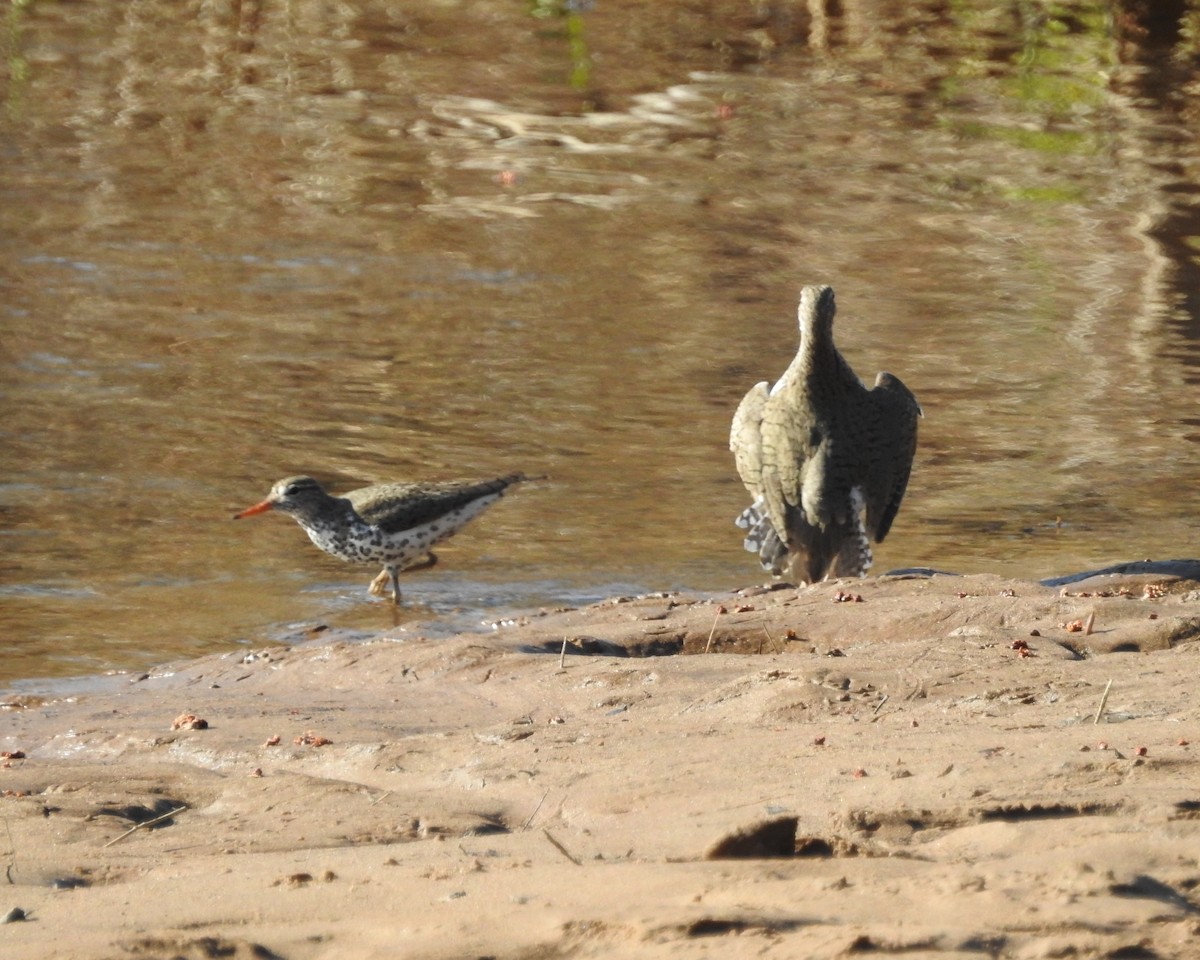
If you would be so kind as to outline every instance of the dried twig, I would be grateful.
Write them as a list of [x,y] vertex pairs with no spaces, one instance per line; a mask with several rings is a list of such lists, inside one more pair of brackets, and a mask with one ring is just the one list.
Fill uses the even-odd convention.
[[143,821],[136,824],[128,830],[103,845],[106,848],[120,841],[140,829],[153,826],[159,823],[169,819],[187,809],[187,805],[185,804],[149,820]]
[[560,653],[560,661],[559,668],[560,670],[565,669],[565,656],[568,642],[568,638],[564,636],[564,637]]
[[1109,679],[1104,691],[1093,721],[1094,724],[1098,724],[1103,714],[1109,695],[1113,680]]
[[529,829],[533,820],[543,804],[550,790],[544,792],[537,805],[523,824],[521,828],[522,831]]
[[765,623],[763,626],[763,630],[775,651],[779,655],[782,651],[771,634],[767,629]]
[[703,653],[708,654],[712,645],[718,620],[723,608],[719,606],[718,606],[712,627]]
[[15,884],[12,873],[16,865],[17,856],[17,852],[11,829],[10,821],[6,816],[4,819],[5,827],[9,842],[11,852],[11,856],[5,868],[5,875],[9,884]]
[[1093,634],[1093,629],[1095,618],[1095,612],[1093,609],[1088,615],[1084,622],[1083,629],[1084,636]]
[[576,857],[544,827],[542,832],[552,845],[569,860],[578,866],[582,866],[582,862]]
[[874,708],[872,712],[874,714],[878,714],[880,710],[888,700],[891,696],[885,693],[880,700]]

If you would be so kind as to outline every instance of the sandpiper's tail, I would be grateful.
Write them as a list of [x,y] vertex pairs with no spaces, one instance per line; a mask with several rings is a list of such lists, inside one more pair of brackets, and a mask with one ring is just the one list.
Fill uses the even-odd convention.
[[865,505],[862,490],[856,486],[851,491],[848,524],[839,528],[838,536],[837,551],[830,564],[828,575],[835,577],[865,577],[873,563],[873,555],[867,530],[863,521],[863,512]]
[[782,575],[788,556],[788,549],[764,511],[764,501],[759,497],[753,504],[745,509],[734,521],[738,527],[747,531],[743,546],[749,552],[757,554],[763,569],[769,571],[776,576]]

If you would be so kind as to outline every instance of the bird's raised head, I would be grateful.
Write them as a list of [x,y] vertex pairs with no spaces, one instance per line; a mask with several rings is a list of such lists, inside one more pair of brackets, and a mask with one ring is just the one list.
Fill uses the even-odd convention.
[[304,515],[329,496],[316,480],[307,476],[294,476],[280,480],[274,484],[267,498],[255,505],[235,514],[234,519],[244,518],[274,509],[293,515]]
[[836,306],[833,287],[826,285],[808,285],[802,288],[798,309],[798,319],[802,335],[805,331],[818,329],[825,330],[831,329],[836,310]]

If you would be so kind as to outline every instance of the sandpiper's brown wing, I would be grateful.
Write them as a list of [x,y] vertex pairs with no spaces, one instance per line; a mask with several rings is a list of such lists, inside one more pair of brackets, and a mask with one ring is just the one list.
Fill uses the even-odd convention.
[[868,394],[868,409],[872,417],[873,448],[865,488],[867,530],[876,542],[881,542],[888,533],[905,494],[917,445],[918,419],[923,415],[920,405],[910,390],[897,377],[882,371],[877,376],[874,388]]
[[486,481],[455,481],[428,483],[384,483],[352,491],[345,495],[363,520],[377,526],[386,533],[396,533],[432,522],[455,512],[478,500],[499,497],[510,485],[529,479],[524,474],[517,473]]
[[819,488],[823,482],[825,451],[823,447],[824,434],[806,384],[802,378],[788,378],[781,386],[777,386],[764,405],[761,429],[762,466],[761,491],[768,516],[791,547],[791,530],[797,526],[792,517],[798,511],[807,523],[816,524],[820,519],[810,511],[810,506],[819,495]]
[[769,398],[769,384],[765,381],[757,384],[747,392],[735,412],[731,427],[729,445],[734,457],[737,472],[748,492],[756,499],[761,496],[762,452],[761,433],[761,424],[764,406]]

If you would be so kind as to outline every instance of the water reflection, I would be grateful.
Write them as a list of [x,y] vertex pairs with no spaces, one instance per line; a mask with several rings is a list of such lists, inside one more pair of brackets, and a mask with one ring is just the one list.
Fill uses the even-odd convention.
[[918,394],[927,413],[908,499],[876,564],[1044,576],[1127,558],[1192,554],[1196,424],[1187,389],[1197,375],[1196,72],[1197,4],[710,3],[700,12],[673,4],[603,3],[538,20],[528,10],[363,3],[197,4],[187,19],[171,4],[13,5],[6,30],[0,209],[3,398],[0,585],[12,647],[4,677],[98,669],[283,635],[316,622],[372,631],[388,623],[362,592],[361,571],[315,555],[292,523],[239,529],[227,517],[283,475],[307,471],[339,490],[378,480],[545,471],[553,481],[507,500],[458,537],[437,570],[413,576],[414,616],[546,603],[620,589],[727,588],[760,576],[732,524],[744,498],[725,445],[730,415],[749,385],[780,370],[793,353],[795,296],[803,282],[832,282],[839,292],[839,339],[856,370],[894,369]]

